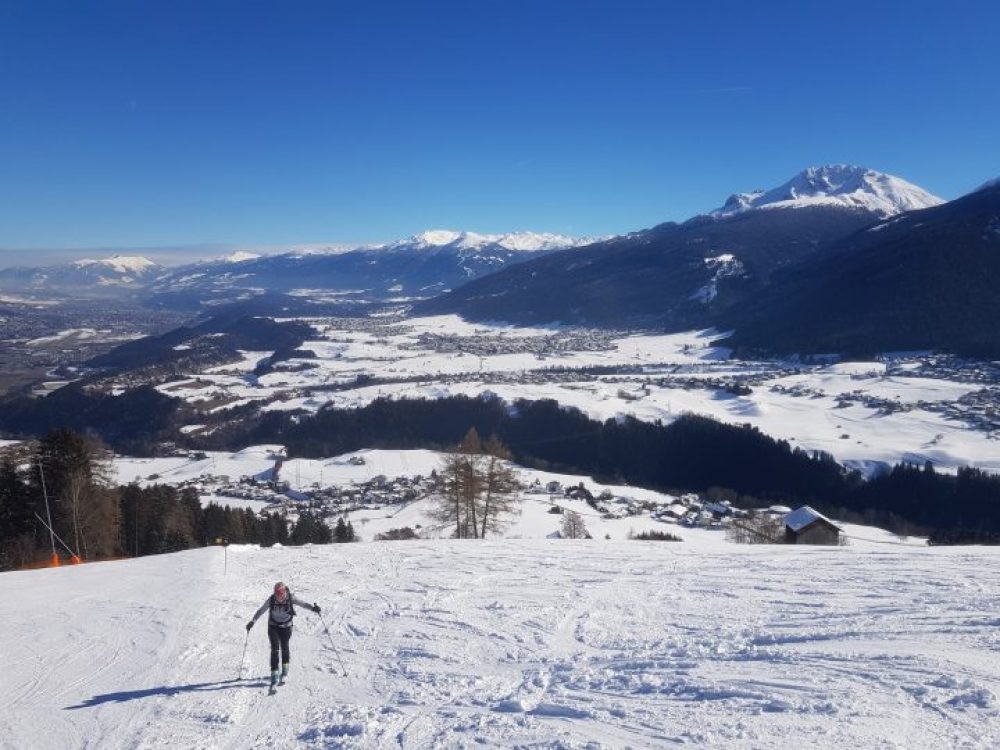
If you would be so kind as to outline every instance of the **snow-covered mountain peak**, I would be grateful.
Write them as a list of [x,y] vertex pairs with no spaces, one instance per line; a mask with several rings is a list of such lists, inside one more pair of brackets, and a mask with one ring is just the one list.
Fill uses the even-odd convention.
[[105,268],[121,274],[141,274],[159,267],[156,263],[142,256],[126,256],[116,255],[108,258],[98,259],[81,259],[72,264],[78,268],[84,268],[96,266]]
[[830,206],[869,211],[885,218],[904,212],[940,205],[943,200],[900,178],[863,167],[841,164],[807,168],[779,187],[766,191],[760,190],[732,195],[723,207],[712,212],[711,216],[724,217],[755,209],[798,208],[816,206]]
[[452,244],[462,238],[463,233],[451,230],[428,230],[413,236],[408,240],[401,241],[419,247],[438,247]]
[[534,252],[547,251],[585,244],[591,240],[550,233],[523,232],[519,233],[483,234],[472,232],[461,232],[450,230],[428,230],[405,240],[392,243],[386,247],[398,248],[408,246],[420,249],[450,246],[462,250],[476,250],[496,245],[511,252]]
[[244,251],[237,251],[221,258],[220,261],[230,263],[241,263],[247,261],[258,259],[262,257],[260,254]]

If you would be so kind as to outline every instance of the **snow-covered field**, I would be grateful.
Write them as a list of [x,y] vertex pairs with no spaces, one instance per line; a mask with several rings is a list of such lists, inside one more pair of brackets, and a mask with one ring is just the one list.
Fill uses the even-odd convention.
[[[1000,741],[1000,616],[1000,559],[994,550],[909,548],[859,544],[848,548],[710,548],[694,543],[504,540],[408,542],[277,549],[237,548],[213,548],[135,560],[0,575],[0,624],[5,640],[0,742],[4,748],[46,748],[515,747],[897,748],[996,747]],[[240,680],[245,623],[278,578],[285,580],[299,597],[321,603],[337,652],[316,615],[300,611],[292,644],[291,680],[271,698],[265,693],[266,639],[262,623],[253,630]]]
[[[159,390],[194,404],[224,402],[210,409],[216,412],[247,403],[258,403],[264,410],[316,410],[328,404],[340,408],[364,406],[379,397],[429,398],[490,393],[508,400],[551,398],[602,420],[626,415],[667,422],[684,413],[698,413],[732,424],[750,424],[805,449],[827,451],[844,463],[867,472],[905,460],[921,464],[930,460],[939,470],[952,471],[967,464],[1000,473],[1000,458],[996,430],[973,429],[965,417],[970,407],[952,408],[956,401],[983,388],[981,383],[887,372],[883,361],[811,366],[788,362],[748,362],[728,359],[729,351],[712,345],[715,332],[699,331],[668,335],[610,334],[567,328],[531,328],[467,323],[454,315],[400,320],[369,319],[364,326],[347,327],[314,319],[318,338],[302,345],[316,357],[291,360],[259,378],[248,372],[270,352],[247,352],[242,362],[162,384]],[[750,394],[737,396],[718,387],[701,387],[698,382],[745,378],[755,379]],[[617,368],[613,374],[566,373],[565,368]],[[355,383],[359,377],[376,379],[375,384]]]

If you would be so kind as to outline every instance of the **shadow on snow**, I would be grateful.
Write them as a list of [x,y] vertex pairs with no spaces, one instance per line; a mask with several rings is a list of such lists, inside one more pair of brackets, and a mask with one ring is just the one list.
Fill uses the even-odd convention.
[[119,703],[157,696],[173,696],[184,693],[205,692],[243,688],[259,688],[267,685],[267,681],[234,679],[229,680],[173,686],[162,686],[139,690],[116,692],[96,695],[76,705],[66,706],[63,710],[72,710],[95,707],[107,703]]

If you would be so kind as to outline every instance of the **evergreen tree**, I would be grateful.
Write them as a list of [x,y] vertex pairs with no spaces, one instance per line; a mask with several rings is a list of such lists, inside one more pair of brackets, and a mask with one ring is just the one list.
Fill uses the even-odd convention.
[[317,519],[314,530],[312,541],[315,544],[328,544],[334,542],[333,532],[329,525],[322,519]]
[[346,539],[347,531],[347,527],[343,517],[339,517],[334,532],[334,540],[338,543],[343,543],[349,541]]
[[275,513],[262,513],[261,535],[262,537],[261,544],[264,546],[270,546],[274,544],[288,545],[289,541],[289,536],[287,523],[283,517]]
[[202,516],[202,529],[203,533],[202,544],[209,545],[217,543],[216,540],[225,538],[229,529],[227,515],[224,508],[211,501],[204,509]]
[[200,544],[204,536],[204,530],[203,509],[197,491],[192,488],[186,488],[181,491],[179,501],[187,513],[194,541],[194,544]]
[[312,542],[315,532],[316,521],[311,513],[304,511],[299,516],[298,520],[294,525],[290,534],[289,543],[293,545],[301,545]]
[[262,539],[261,532],[261,523],[259,519],[252,509],[246,508],[243,512],[243,526],[245,530],[245,535],[244,543],[253,544],[260,544]]
[[348,543],[357,541],[353,527],[349,522],[345,522],[344,517],[339,517],[333,533],[333,541],[340,543]]
[[34,535],[34,528],[37,522],[34,516],[35,507],[27,487],[20,477],[12,460],[4,460],[0,465],[0,570],[5,570],[21,566],[34,560],[36,556],[36,545]]
[[37,496],[47,496],[56,533],[68,544],[72,544],[75,552],[85,559],[113,556],[119,553],[121,536],[118,492],[110,483],[110,455],[106,448],[93,439],[86,438],[68,429],[63,428],[53,430],[40,440],[31,462],[31,476],[33,493]]

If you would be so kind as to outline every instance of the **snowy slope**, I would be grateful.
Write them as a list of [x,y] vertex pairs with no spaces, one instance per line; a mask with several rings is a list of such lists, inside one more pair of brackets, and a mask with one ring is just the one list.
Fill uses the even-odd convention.
[[816,206],[829,206],[866,210],[884,218],[904,212],[939,205],[943,200],[900,178],[865,168],[851,165],[827,165],[808,168],[777,188],[732,195],[723,207],[712,212],[713,216],[724,217],[755,209],[798,208]]
[[[0,714],[2,746],[37,750],[83,748],[665,747],[682,744],[708,748],[995,747],[1000,740],[996,695],[1000,688],[996,609],[1000,560],[994,550],[749,548],[716,552],[682,544],[623,542],[396,542],[267,549],[217,548],[118,562],[0,575],[0,626],[5,634],[4,709]],[[321,603],[337,652],[314,614],[301,611],[292,640],[291,681],[272,698],[265,695],[266,639],[262,624],[252,630],[242,674],[243,624],[280,577],[303,599]],[[349,676],[340,674],[339,653]]]

